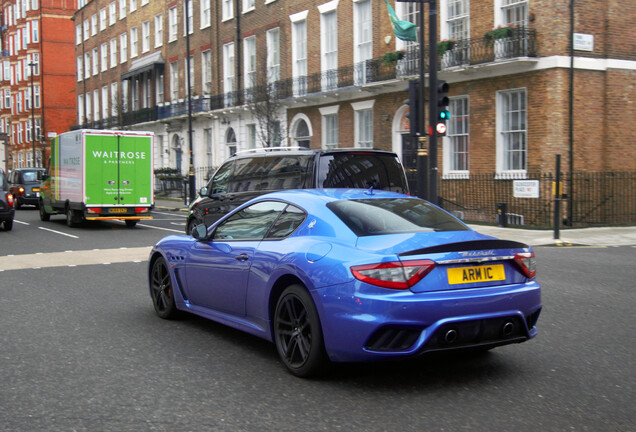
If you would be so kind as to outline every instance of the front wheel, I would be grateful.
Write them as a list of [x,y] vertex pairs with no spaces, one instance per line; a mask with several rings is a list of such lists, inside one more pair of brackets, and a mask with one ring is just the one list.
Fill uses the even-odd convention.
[[321,371],[327,361],[322,332],[317,310],[310,295],[302,285],[290,285],[283,293],[277,303],[274,318],[274,333],[276,348],[281,359],[289,371],[293,374],[300,377],[307,377],[315,375]]
[[151,293],[154,309],[158,316],[164,319],[171,319],[177,317],[178,311],[175,306],[173,286],[167,264],[163,258],[157,258],[152,267],[150,279]]
[[196,219],[193,218],[188,222],[186,232],[187,235],[192,235],[193,232],[195,228],[198,224]]
[[41,200],[39,203],[39,210],[40,220],[45,222],[50,220],[50,214],[47,213],[44,207],[44,204]]

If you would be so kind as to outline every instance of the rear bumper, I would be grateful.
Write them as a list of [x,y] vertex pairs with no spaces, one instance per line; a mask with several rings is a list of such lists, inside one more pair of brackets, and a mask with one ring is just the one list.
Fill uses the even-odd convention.
[[136,220],[153,219],[153,217],[151,216],[129,216],[123,215],[121,216],[106,216],[102,217],[98,216],[86,216],[85,219],[93,221],[94,220]]
[[319,289],[312,293],[320,315],[327,351],[332,361],[365,361],[403,358],[431,352],[473,347],[488,347],[525,341],[537,335],[536,322],[541,309],[540,285],[535,281],[519,284],[485,288],[419,293],[408,291],[395,291],[374,287],[354,280],[346,284]]

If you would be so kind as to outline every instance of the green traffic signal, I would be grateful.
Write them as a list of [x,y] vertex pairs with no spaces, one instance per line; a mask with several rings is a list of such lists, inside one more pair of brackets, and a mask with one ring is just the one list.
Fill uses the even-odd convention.
[[444,109],[439,111],[439,119],[442,120],[446,120],[450,119],[451,115],[449,111],[449,110]]

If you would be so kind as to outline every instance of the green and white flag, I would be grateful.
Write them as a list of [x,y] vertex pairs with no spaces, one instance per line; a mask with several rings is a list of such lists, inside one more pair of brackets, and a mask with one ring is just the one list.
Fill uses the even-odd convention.
[[393,25],[394,31],[395,36],[399,39],[406,41],[417,41],[416,32],[416,25],[412,22],[400,20],[396,13],[387,0],[385,0],[388,9],[389,15]]

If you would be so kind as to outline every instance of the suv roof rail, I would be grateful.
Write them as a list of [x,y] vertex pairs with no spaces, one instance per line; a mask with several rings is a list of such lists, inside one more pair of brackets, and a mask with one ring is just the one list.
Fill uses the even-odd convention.
[[295,150],[310,150],[305,147],[297,146],[282,146],[278,147],[262,147],[256,148],[237,151],[234,155],[249,153],[267,152],[270,151],[286,150],[290,151]]

